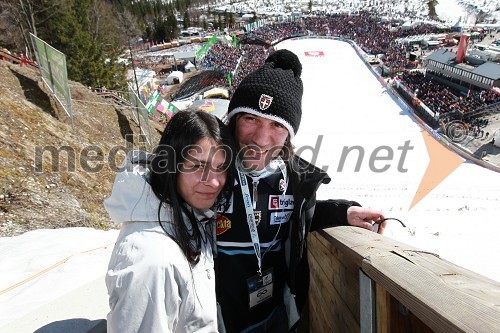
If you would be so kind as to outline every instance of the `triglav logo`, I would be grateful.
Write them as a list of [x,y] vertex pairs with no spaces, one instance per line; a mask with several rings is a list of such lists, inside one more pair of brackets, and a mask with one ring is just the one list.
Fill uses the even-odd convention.
[[281,209],[293,209],[294,207],[294,200],[293,195],[285,195],[284,197],[281,195],[270,195],[269,198],[269,205],[268,209],[272,210]]

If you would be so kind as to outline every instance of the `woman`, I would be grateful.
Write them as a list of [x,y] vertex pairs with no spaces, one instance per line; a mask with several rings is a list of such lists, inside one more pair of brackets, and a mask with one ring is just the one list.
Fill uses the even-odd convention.
[[212,208],[219,194],[229,194],[225,190],[228,173],[233,162],[231,137],[222,123],[215,117],[205,112],[181,111],[174,115],[167,125],[158,146],[152,154],[133,150],[127,155],[123,168],[117,175],[111,196],[105,200],[105,207],[113,221],[123,224],[110,260],[106,280],[111,310],[107,317],[108,332],[217,332],[214,266],[213,256],[216,252],[215,243],[215,214]]

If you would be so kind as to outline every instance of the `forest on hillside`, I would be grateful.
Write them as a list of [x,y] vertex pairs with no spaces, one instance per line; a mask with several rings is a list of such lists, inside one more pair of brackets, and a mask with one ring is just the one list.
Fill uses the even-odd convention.
[[[176,0],[169,2],[161,0],[8,0],[0,0],[0,48],[4,48],[33,57],[30,33],[42,39],[55,48],[66,54],[68,74],[70,79],[92,87],[105,86],[112,89],[118,89],[125,84],[125,66],[117,62],[119,55],[124,53],[129,46],[142,41],[168,41],[178,36],[180,28],[195,26],[207,28],[207,16],[198,9],[202,4],[206,5],[207,14],[211,12],[209,4],[201,0]],[[233,21],[232,16],[226,13],[215,20],[214,28]]]

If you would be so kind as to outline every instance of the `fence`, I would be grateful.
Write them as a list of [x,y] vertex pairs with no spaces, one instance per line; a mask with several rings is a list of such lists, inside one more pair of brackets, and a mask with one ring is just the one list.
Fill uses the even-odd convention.
[[361,228],[351,227],[335,227],[310,235],[308,252],[311,269],[311,284],[309,296],[309,332],[376,332],[380,333],[389,332],[482,332],[486,333],[499,332],[500,326],[500,283],[492,280],[442,259],[437,255],[393,240]]

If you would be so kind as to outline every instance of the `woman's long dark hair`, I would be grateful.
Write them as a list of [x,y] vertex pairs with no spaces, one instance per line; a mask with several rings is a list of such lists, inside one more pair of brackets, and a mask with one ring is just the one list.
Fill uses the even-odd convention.
[[[158,216],[162,228],[168,233],[160,220],[160,214],[162,207],[165,203],[171,206],[173,213],[173,219],[176,235],[168,235],[177,242],[191,265],[197,264],[201,250],[201,244],[205,235],[201,234],[195,217],[186,207],[185,200],[178,194],[177,185],[179,172],[178,168],[186,156],[187,151],[194,145],[204,138],[208,138],[214,141],[224,151],[227,168],[227,178],[221,195],[230,195],[232,187],[234,156],[234,141],[230,132],[227,128],[218,118],[204,111],[179,111],[169,121],[157,146],[154,151],[154,156],[149,165],[151,173],[149,181],[153,191],[160,201]],[[183,212],[190,218],[191,228],[184,223]]]

